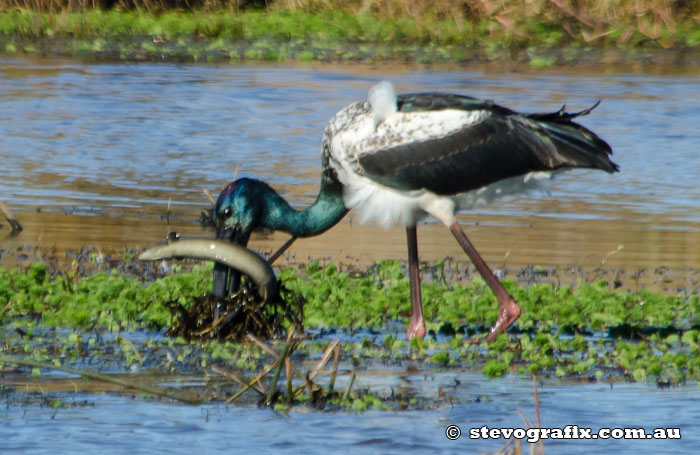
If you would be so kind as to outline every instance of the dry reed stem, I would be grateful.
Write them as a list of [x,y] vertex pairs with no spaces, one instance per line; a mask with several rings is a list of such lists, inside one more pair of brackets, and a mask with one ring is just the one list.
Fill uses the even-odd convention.
[[[248,340],[253,342],[267,353],[273,357],[276,361],[279,360],[279,355],[275,351],[262,341],[258,338],[251,334],[247,334],[246,336]],[[291,371],[302,379],[306,376],[298,370],[294,365],[290,363]],[[296,336],[294,337],[297,341],[300,338]]]
[[271,365],[245,384],[241,389],[225,401],[228,404],[232,402],[239,397],[246,391],[250,388],[255,384],[261,385],[259,381],[266,376],[270,372],[278,366],[279,360],[277,360]]
[[309,372],[307,376],[311,379],[315,377],[326,364],[335,350],[339,346],[340,340],[335,340],[325,351],[323,356],[317,364],[314,369]]
[[293,395],[292,382],[292,375],[293,377],[292,371],[293,367],[291,361],[288,356],[285,360],[285,371],[287,382],[286,399],[287,405],[291,405]]
[[275,360],[279,360],[279,355],[271,348],[259,339],[253,335],[251,334],[247,334],[246,337],[249,341],[251,341],[267,353],[272,356]]
[[[245,387],[248,384],[243,380],[241,379],[233,373],[222,369],[212,364],[211,369],[212,371],[233,381]],[[263,396],[265,396],[264,386],[263,388],[258,382],[258,385],[251,386],[253,389]]]
[[340,341],[336,340],[327,348],[322,358],[314,368],[308,371],[306,375],[303,377],[304,381],[303,385],[299,386],[293,391],[292,395],[295,396],[299,395],[305,388],[308,388],[310,394],[319,389],[317,385],[313,383],[312,378],[322,373],[321,369],[328,361],[331,355],[334,355],[334,366],[331,375],[331,379],[329,383],[329,389],[328,394],[332,393],[337,373],[340,354]]
[[[522,454],[522,440],[513,438],[510,438],[495,454],[501,455],[517,455]],[[542,428],[542,424],[540,416],[539,391],[538,393],[536,376],[533,373],[532,377],[533,389],[533,398],[537,428]],[[535,455],[545,455],[544,443],[543,440],[539,440],[534,443],[528,443],[530,447],[530,454]],[[528,429],[533,428],[533,426],[529,421],[521,408],[518,408],[518,412],[523,422]]]
[[213,207],[214,206],[216,205],[216,201],[209,189],[205,188],[201,190],[203,191],[203,192]]
[[340,356],[340,346],[338,343],[334,349],[333,354],[334,352],[334,358],[332,371],[331,376],[329,383],[328,394],[332,394],[334,387],[338,369]]
[[287,359],[288,355],[291,353],[292,347],[295,343],[294,339],[295,326],[291,325],[287,333],[287,340],[279,359],[277,362],[277,366],[268,390],[267,396],[265,398],[265,405],[271,405],[277,388],[277,384],[284,363],[281,361]]
[[[542,429],[542,424],[540,415],[539,394],[537,384],[536,376],[532,373],[533,391],[533,395],[537,427]],[[535,453],[539,454],[544,455],[544,444],[543,440],[540,440],[535,443],[535,447],[540,449],[539,450],[535,449]],[[531,453],[532,451],[532,445],[531,447]]]
[[273,364],[264,370],[251,380],[246,383],[239,391],[226,400],[226,404],[230,403],[240,396],[256,383],[262,390],[263,386],[259,381],[274,369],[276,370],[275,375],[268,391],[265,402],[269,403],[276,388],[276,384],[280,374],[282,365],[282,360],[287,358],[290,353],[292,344],[296,343],[294,336],[295,328],[293,324],[288,330],[286,343],[282,353]]
[[542,427],[540,415],[539,396],[537,384],[536,380],[536,376],[532,373],[533,392],[534,404],[536,416],[536,421],[539,428]]
[[347,400],[350,394],[353,385],[356,378],[356,375],[354,371],[353,371],[351,375],[351,377],[344,394],[343,397],[343,401]]
[[0,311],[0,315],[1,315],[13,304],[13,300],[9,300],[6,305]]

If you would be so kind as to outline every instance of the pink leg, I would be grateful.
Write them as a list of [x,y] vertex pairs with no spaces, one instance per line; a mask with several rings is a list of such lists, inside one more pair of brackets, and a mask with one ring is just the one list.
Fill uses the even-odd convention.
[[497,338],[499,334],[508,329],[517,319],[521,313],[520,307],[514,299],[506,290],[496,277],[468,239],[456,220],[449,226],[452,233],[460,245],[471,260],[498,300],[500,307],[499,315],[484,341],[491,342]]
[[419,268],[417,245],[417,226],[406,227],[409,262],[410,295],[411,299],[411,315],[406,335],[407,340],[415,337],[424,338],[426,331],[422,306],[420,283]]

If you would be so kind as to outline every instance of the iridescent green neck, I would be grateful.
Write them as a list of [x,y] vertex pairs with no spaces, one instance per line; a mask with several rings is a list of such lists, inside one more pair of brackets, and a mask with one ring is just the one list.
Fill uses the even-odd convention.
[[315,203],[303,210],[294,210],[280,195],[273,191],[265,196],[265,204],[267,209],[263,213],[262,225],[270,229],[283,231],[298,237],[307,237],[321,234],[333,226],[343,218],[348,211],[343,202],[342,185],[337,179],[333,170],[324,168],[320,191]]

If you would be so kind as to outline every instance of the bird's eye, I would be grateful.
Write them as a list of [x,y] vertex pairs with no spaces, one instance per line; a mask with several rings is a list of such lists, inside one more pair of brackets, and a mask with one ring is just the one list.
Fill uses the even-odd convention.
[[226,209],[225,207],[223,214],[224,218],[228,218],[231,217],[233,212],[232,212],[231,208],[227,207]]

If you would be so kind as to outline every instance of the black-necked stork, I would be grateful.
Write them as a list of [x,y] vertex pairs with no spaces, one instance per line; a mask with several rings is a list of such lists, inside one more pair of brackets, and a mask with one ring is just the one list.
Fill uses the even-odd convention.
[[[215,206],[217,236],[246,246],[252,230],[259,227],[287,232],[295,238],[319,235],[333,226],[352,208],[362,220],[373,220],[384,227],[399,222],[405,226],[408,246],[410,294],[412,310],[406,338],[423,337],[426,332],[421,299],[416,223],[430,214],[447,226],[496,296],[500,305],[499,316],[484,341],[492,341],[520,316],[520,307],[495,276],[455,220],[458,211],[533,187],[557,171],[573,168],[599,169],[612,173],[619,169],[610,159],[611,147],[594,133],[572,120],[596,107],[569,114],[562,109],[552,113],[522,114],[487,101],[459,95],[438,93],[396,94],[390,82],[383,82],[370,89],[368,99],[346,106],[331,119],[322,139],[322,176],[320,192],[315,202],[304,210],[295,210],[273,189],[261,181],[245,178],[230,183],[219,196]],[[214,293],[223,294],[226,287],[226,272],[215,271]]]

